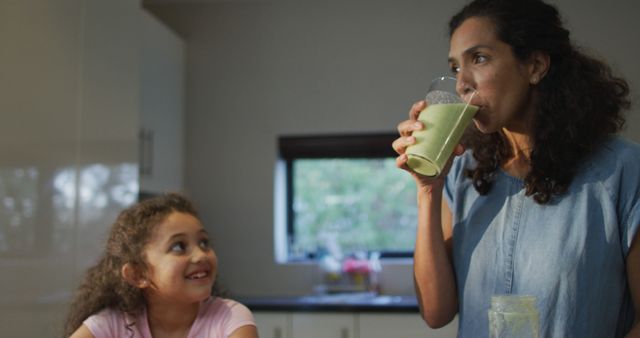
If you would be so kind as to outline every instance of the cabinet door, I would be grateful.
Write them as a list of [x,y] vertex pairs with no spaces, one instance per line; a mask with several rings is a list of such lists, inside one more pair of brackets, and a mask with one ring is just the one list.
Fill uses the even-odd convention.
[[184,109],[185,44],[182,39],[149,13],[141,13],[142,37],[140,44],[142,63],[141,61],[140,115],[140,190],[144,193],[162,193],[168,191],[183,191],[184,167],[183,169],[185,136]]
[[290,330],[291,322],[291,314],[284,312],[254,312],[253,314],[255,319],[259,335],[260,338],[291,338]]
[[354,327],[354,314],[349,314],[309,313],[294,313],[292,316],[292,334],[291,338],[356,338]]
[[136,157],[138,110],[138,66],[137,15],[141,9],[139,1],[123,0],[44,0],[0,1],[0,69],[0,210],[0,337],[62,337],[61,327],[67,313],[71,294],[88,266],[95,263],[109,226],[120,211],[134,201],[137,191]]
[[417,313],[403,313],[399,314],[395,313],[370,313],[365,314],[358,314],[357,317],[360,338],[387,338],[391,337],[396,338],[455,338],[457,335],[457,317],[445,327],[438,329],[432,329],[427,326]]

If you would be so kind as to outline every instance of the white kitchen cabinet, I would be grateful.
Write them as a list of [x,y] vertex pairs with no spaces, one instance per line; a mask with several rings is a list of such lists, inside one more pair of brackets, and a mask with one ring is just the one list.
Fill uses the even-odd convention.
[[0,2],[0,39],[2,43],[0,80],[0,155],[0,246],[0,337],[60,337],[71,295],[89,264],[94,264],[103,246],[105,234],[118,212],[135,201],[138,192],[137,157],[137,134],[139,114],[139,69],[138,20],[140,0],[10,0]]
[[260,338],[358,338],[355,330],[356,324],[354,315],[351,313],[328,313],[306,312],[259,312],[253,312]]
[[350,313],[292,313],[291,328],[292,338],[356,338],[354,315]]
[[359,312],[355,313],[347,312],[324,313],[312,312],[270,312],[256,311],[254,314],[260,338],[455,338],[457,334],[457,317],[445,327],[438,329],[431,329],[423,322],[418,313],[375,313]]
[[139,148],[140,166],[140,191],[144,194],[155,194],[171,191],[183,191],[184,179],[185,109],[184,96],[185,58],[185,44],[183,40],[150,13],[143,12],[140,22],[141,26],[140,52],[142,61],[140,65],[140,144]]
[[455,338],[457,335],[457,317],[445,327],[438,329],[432,329],[428,327],[420,317],[419,313],[360,313],[356,315],[359,329],[359,338]]
[[97,249],[105,241],[105,233],[120,211],[136,200],[138,190],[137,163],[137,128],[139,117],[139,67],[140,63],[137,27],[140,13],[139,2],[127,0],[106,1],[86,0],[82,2],[84,19],[81,28],[84,39],[82,43],[82,54],[78,93],[79,97],[79,115],[75,121],[80,153],[77,162],[78,187],[80,196],[78,205],[76,239],[76,255],[77,277],[84,275],[84,270],[95,263],[101,253]]
[[254,317],[258,329],[259,337],[262,338],[291,338],[291,314],[286,312],[254,312]]

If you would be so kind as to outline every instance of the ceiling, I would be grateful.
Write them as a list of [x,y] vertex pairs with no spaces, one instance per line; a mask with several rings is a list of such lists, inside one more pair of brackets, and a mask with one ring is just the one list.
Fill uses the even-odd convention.
[[258,2],[262,2],[273,1],[271,0],[142,0],[143,5],[149,5],[172,4],[196,4],[201,3],[199,4],[214,3],[239,3]]

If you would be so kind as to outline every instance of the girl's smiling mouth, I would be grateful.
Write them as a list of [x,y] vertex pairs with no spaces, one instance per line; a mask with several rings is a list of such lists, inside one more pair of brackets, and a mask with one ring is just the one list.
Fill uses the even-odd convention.
[[210,273],[210,271],[208,270],[198,270],[188,274],[185,278],[189,280],[197,280],[209,277]]

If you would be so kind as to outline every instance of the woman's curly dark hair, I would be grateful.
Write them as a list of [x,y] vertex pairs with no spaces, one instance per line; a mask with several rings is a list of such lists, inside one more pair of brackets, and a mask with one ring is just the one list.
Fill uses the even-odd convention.
[[[121,212],[112,226],[107,241],[105,251],[96,265],[88,269],[83,282],[78,289],[71,304],[64,330],[66,338],[77,330],[88,317],[106,308],[116,309],[133,318],[139,315],[146,305],[142,290],[127,283],[121,275],[121,268],[128,263],[133,265],[142,273],[148,271],[144,250],[150,238],[155,227],[163,221],[173,212],[187,213],[197,217],[197,213],[192,203],[185,197],[176,193],[169,193],[164,195],[142,201]],[[211,294],[219,294],[215,285]]]
[[[536,50],[550,55],[550,67],[546,75],[537,86],[539,99],[534,123],[533,148],[531,154],[531,170],[525,178],[526,196],[532,196],[537,203],[545,204],[555,195],[560,195],[566,192],[579,167],[591,153],[599,147],[607,137],[619,131],[626,122],[622,112],[630,107],[629,88],[625,80],[612,74],[611,68],[603,62],[588,55],[572,44],[569,31],[563,27],[562,20],[556,8],[540,0],[476,0],[466,6],[449,21],[449,36],[467,19],[473,17],[489,18],[494,25],[497,37],[502,41],[510,45],[515,56],[520,60],[525,60]],[[466,170],[467,176],[472,179],[475,189],[481,194],[486,194],[491,187],[496,170],[512,154],[501,133],[483,134],[473,127],[465,136],[464,144],[471,148],[478,164],[476,168]]]

